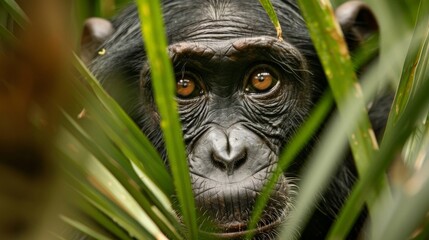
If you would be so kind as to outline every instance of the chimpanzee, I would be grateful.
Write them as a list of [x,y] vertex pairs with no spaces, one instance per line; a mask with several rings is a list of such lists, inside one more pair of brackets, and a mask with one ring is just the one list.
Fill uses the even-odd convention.
[[[215,236],[219,238],[239,239],[244,236],[255,199],[276,165],[280,153],[300,125],[304,122],[312,108],[327,88],[327,82],[298,6],[294,0],[272,0],[283,30],[284,42],[276,39],[276,32],[265,11],[257,1],[241,0],[163,0],[162,4],[167,37],[169,43],[168,50],[176,75],[176,92],[196,204],[202,215],[212,220],[222,231]],[[82,55],[96,76],[117,99],[166,159],[159,119],[151,87],[150,71],[141,37],[138,13],[135,6],[130,6],[112,21],[95,18],[86,21],[82,44]],[[299,174],[308,153],[317,139],[316,135],[312,141],[279,180],[258,225],[257,239],[274,239],[279,225],[287,220],[288,214],[293,206]],[[323,239],[334,220],[356,177],[356,172],[350,157],[346,157],[310,221],[301,234],[301,239]],[[360,1],[350,1],[337,8],[336,14],[351,51],[370,35],[378,30],[377,22],[368,7]],[[376,131],[380,132],[383,128],[388,105],[374,103],[370,115]],[[365,216],[364,211],[349,236],[352,240],[359,235]]]

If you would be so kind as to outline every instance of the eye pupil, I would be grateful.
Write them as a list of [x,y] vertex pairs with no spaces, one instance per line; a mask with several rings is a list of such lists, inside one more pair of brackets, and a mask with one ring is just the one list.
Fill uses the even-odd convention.
[[176,93],[178,97],[185,98],[191,98],[203,93],[203,90],[196,83],[198,82],[191,77],[193,76],[179,76],[176,81]]
[[270,77],[270,74],[266,72],[262,73],[258,73],[258,75],[254,78],[258,79],[259,82],[262,82],[266,80]]
[[188,86],[188,84],[189,80],[182,80],[184,79],[180,80],[179,82],[183,88],[187,88]]
[[254,71],[253,72],[250,76],[248,85],[245,89],[246,92],[250,92],[252,90],[257,93],[259,92],[263,92],[267,91],[273,87],[277,81],[278,80],[274,78],[272,73],[271,72],[264,69],[259,68]]

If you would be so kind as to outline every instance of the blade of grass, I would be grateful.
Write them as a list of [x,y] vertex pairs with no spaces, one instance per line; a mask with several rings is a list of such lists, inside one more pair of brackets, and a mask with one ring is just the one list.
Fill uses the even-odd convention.
[[[428,75],[422,76],[419,82],[421,83],[418,88],[414,87],[415,91],[410,95],[415,81],[414,78],[416,69],[424,62],[420,60],[422,56],[421,52],[425,44],[421,44],[422,41],[421,28],[417,27],[412,40],[410,46],[405,63],[403,73],[395,101],[388,122],[387,128],[383,138],[382,147],[384,147],[378,155],[376,163],[374,163],[376,170],[374,170],[374,166],[371,167],[371,171],[367,172],[359,181],[337,220],[337,222],[331,230],[330,235],[330,239],[340,239],[345,236],[352,225],[358,214],[358,209],[361,209],[365,195],[372,194],[372,188],[374,184],[378,179],[376,174],[380,174],[385,171],[394,158],[394,154],[401,148],[412,132],[414,124],[421,115],[417,112],[423,112],[422,108],[416,108],[423,100],[416,100],[422,95],[421,91],[426,83]],[[419,23],[426,27],[424,31],[427,35],[428,18],[424,21]],[[360,197],[359,194],[363,194],[363,188],[368,193]],[[417,116],[409,114],[418,114]],[[396,151],[391,150],[396,148]]]
[[365,65],[372,62],[371,60],[376,59],[376,57],[379,52],[379,34],[375,34],[361,44],[357,50],[352,53],[352,58],[355,71],[360,69]]
[[[429,133],[427,127],[428,121],[427,117],[422,116],[421,122],[427,125],[423,124],[417,127],[416,131],[413,133],[407,144],[408,148],[405,154],[404,152],[405,163],[412,165],[416,164],[416,162],[419,158],[420,151],[418,147],[421,145],[426,133]],[[416,78],[413,90],[414,93],[421,85],[421,80],[424,76],[429,74],[429,21],[428,22],[426,31],[425,42],[423,47],[422,52],[418,66],[416,69]],[[411,97],[411,103],[412,101],[412,95]],[[429,20],[429,15],[427,19]]]
[[[416,84],[414,80],[416,76],[417,67],[420,61],[427,61],[427,59],[421,57],[424,51],[425,47],[425,41],[422,41],[422,39],[426,38],[429,33],[429,29],[428,22],[425,9],[427,9],[429,5],[424,1],[420,1],[420,10],[418,14],[417,23],[409,48],[409,51],[406,57],[402,73],[401,78],[397,91],[392,108],[393,111],[390,112],[386,129],[385,133],[387,134],[391,132],[391,128],[395,125],[399,118],[402,114],[406,106],[410,101],[412,97],[413,89],[416,89]],[[426,66],[426,64],[420,64],[420,66]]]
[[[344,103],[349,112],[340,118],[332,119],[335,121],[327,126],[326,131],[321,137],[319,143],[327,143],[317,145],[310,158],[308,164],[308,170],[301,175],[301,179],[307,179],[308,181],[300,183],[300,192],[296,201],[295,208],[288,217],[289,221],[281,233],[282,237],[286,238],[296,235],[300,231],[299,227],[303,227],[314,209],[315,202],[323,191],[327,186],[326,182],[331,179],[333,173],[340,162],[345,157],[340,152],[344,150],[340,146],[346,142],[344,134],[351,129],[360,111],[355,103],[348,98]],[[393,64],[398,64],[402,61],[398,58],[394,58],[403,50],[399,48],[394,48],[395,50],[389,52],[390,58],[394,61],[381,63],[379,67],[369,69],[368,74],[363,77],[362,83],[365,100],[367,102],[371,101],[378,92],[378,89],[386,87],[389,82],[389,78],[384,77],[392,70],[389,67]],[[321,173],[322,169],[324,173]]]
[[[347,45],[336,21],[331,4],[325,0],[314,0],[306,1],[300,0],[298,2],[305,20],[317,52],[321,61],[335,100],[337,104],[341,118],[345,121],[349,120],[353,125],[341,123],[342,129],[347,129],[347,134],[352,152],[357,168],[359,175],[363,175],[378,149],[378,144],[371,126],[365,106],[364,97],[362,93],[361,87],[357,80],[347,47]],[[287,237],[299,226],[303,224],[307,221],[309,213],[314,209],[314,203],[318,198],[316,194],[322,191],[321,183],[327,183],[327,176],[334,173],[335,168],[339,163],[339,154],[344,149],[338,149],[329,160],[327,156],[332,155],[322,150],[317,156],[326,160],[326,165],[321,165],[321,159],[315,165],[321,167],[320,172],[313,167],[304,175],[302,185],[302,191],[298,197],[296,211],[292,212],[290,219],[293,230],[286,230],[282,236]],[[372,205],[376,200],[371,196],[367,199],[371,213]],[[353,109],[354,120],[350,120],[350,106],[359,111],[355,113]],[[377,189],[382,189],[382,186],[386,186],[386,181],[382,181]],[[338,138],[331,134],[332,139],[341,140],[341,137]],[[342,147],[342,142],[340,141],[335,144]],[[327,138],[332,143],[331,138]],[[326,149],[331,148],[326,145]],[[318,183],[313,179],[318,179]],[[308,191],[312,188],[313,192]]]
[[277,38],[281,41],[283,41],[282,29],[275,11],[270,0],[259,0],[259,1],[267,13],[276,30],[277,34]]
[[1,2],[6,10],[12,17],[15,21],[15,22],[22,27],[24,27],[30,23],[29,19],[27,16],[17,3],[13,0],[2,0]]
[[[382,204],[391,208],[384,208],[379,215],[384,221],[379,221],[378,226],[374,226],[372,230],[375,239],[379,236],[406,236],[404,238],[411,236],[411,231],[418,227],[409,223],[415,221],[419,213],[415,213],[413,217],[407,218],[405,222],[400,223],[403,219],[395,219],[400,215],[407,215],[407,212],[419,211],[420,212],[427,212],[422,204],[418,205],[418,199],[417,195],[423,194],[415,191],[411,194],[410,187],[414,187],[423,181],[425,176],[421,173],[422,169],[418,168],[427,160],[427,153],[429,137],[429,131],[428,116],[427,111],[418,122],[424,124],[418,124],[413,132],[408,139],[403,151],[404,161],[408,166],[413,166],[411,171],[415,172],[405,184],[396,184],[399,189],[395,190],[397,200],[394,205]],[[402,94],[403,99],[407,99],[406,104],[414,104],[413,103],[415,92],[419,89],[425,76],[429,76],[429,15],[423,14],[425,8],[429,8],[429,4],[420,2],[419,13],[417,19],[417,23],[405,63],[407,69],[401,79],[401,85],[403,93],[398,88],[398,95]],[[392,119],[390,120],[394,126],[399,116],[391,114]],[[402,226],[403,232],[397,234],[397,228],[390,226]],[[396,108],[398,114],[402,114],[403,108]],[[404,88],[404,85],[411,85],[412,89]],[[412,82],[412,84],[404,84],[404,82]],[[403,235],[408,231],[408,236]],[[416,203],[408,206],[412,202]]]
[[115,223],[114,224],[113,220],[105,215],[92,205],[83,199],[80,198],[75,200],[74,201],[78,207],[84,211],[84,213],[91,217],[92,219],[96,220],[97,224],[99,224],[106,229],[111,233],[115,235],[118,239],[125,240],[133,240],[124,230],[124,229],[119,226]]
[[343,104],[348,95],[354,96],[355,104],[359,105],[361,109],[361,113],[357,121],[356,129],[348,134],[353,155],[359,174],[362,174],[367,169],[369,164],[373,158],[375,153],[378,148],[378,144],[372,129],[365,106],[361,88],[357,80],[347,47],[346,43],[334,15],[332,7],[328,0],[299,0],[298,2],[301,9],[312,39],[321,61],[335,100],[339,108],[340,115],[344,116],[346,111]]
[[[166,169],[164,164],[158,153],[146,136],[140,131],[136,125],[124,111],[104,90],[100,84],[79,59],[75,55],[73,59],[73,64],[81,75],[84,76],[96,96],[103,105],[97,106],[88,105],[96,114],[92,117],[97,117],[97,120],[103,128],[115,142],[124,152],[130,160],[144,172],[148,175],[153,182],[157,182],[166,195],[169,196],[174,192],[171,184],[172,180]],[[95,104],[97,101],[90,100],[91,94],[87,88],[78,82],[74,82],[78,95],[84,97],[81,102],[88,104]],[[104,113],[102,109],[107,110],[110,114]]]
[[385,135],[380,148],[380,152],[377,155],[377,159],[367,171],[362,176],[358,181],[336,221],[336,223],[330,231],[327,239],[344,239],[354,222],[363,206],[368,194],[372,194],[374,190],[374,183],[380,182],[380,177],[386,170],[413,130],[415,123],[421,115],[426,109],[429,103],[429,98],[427,98],[427,93],[429,90],[429,76],[426,75],[421,86],[416,93],[412,104],[408,104],[402,115],[408,117],[403,117],[399,118],[397,124],[392,129],[391,134]]
[[[98,209],[111,218],[129,232],[130,235],[139,239],[155,239],[155,237],[143,226],[115,203],[108,199],[104,194],[100,192],[84,181],[85,177],[81,178],[77,178],[73,176],[70,172],[67,173],[68,179],[71,184],[71,188],[73,189]],[[67,159],[64,155],[61,159]]]
[[128,3],[129,5],[129,0],[117,0],[116,3],[116,9],[120,9],[127,5]]
[[[72,122],[71,118],[66,116],[66,121],[64,121],[65,127],[85,146],[92,150],[91,152],[110,172],[119,182],[153,221],[157,223],[161,230],[172,238],[177,239],[181,238],[174,229],[179,229],[179,224],[170,209],[158,200],[158,196],[153,193],[157,190],[158,194],[161,194],[160,190],[154,189],[150,189],[147,185],[143,183],[133,170],[129,171],[126,171],[117,164],[118,162],[112,158],[112,156],[104,152],[102,148],[97,145],[90,137],[86,135],[83,131],[77,124]],[[163,214],[164,218],[160,218],[154,208],[155,206]],[[118,153],[113,156],[118,156]]]
[[158,236],[162,234],[158,228],[141,208],[137,204],[134,199],[130,196],[112,175],[99,163],[93,157],[90,153],[86,151],[80,143],[65,131],[62,131],[62,142],[58,143],[54,153],[58,158],[63,160],[62,170],[69,188],[77,194],[78,200],[82,198],[90,204],[110,218],[114,222],[122,227],[130,236],[140,238],[146,235]]
[[[254,208],[252,212],[251,220],[248,225],[248,229],[254,229],[262,213],[272,191],[279,178],[300,152],[303,148],[310,140],[314,134],[319,128],[332,108],[333,104],[333,100],[331,92],[327,92],[321,99],[306,122],[301,126],[295,135],[282,153],[279,159],[278,164],[272,176],[266,184],[263,190],[257,200]],[[253,236],[253,232],[250,232],[245,238],[250,240]]]
[[[91,122],[92,123],[83,130],[70,116],[66,116],[66,120],[63,121],[64,125],[83,144],[98,160],[102,159],[101,163],[112,161],[109,159],[113,159],[111,166],[116,167],[115,161],[125,170],[125,174],[140,187],[142,192],[148,196],[152,200],[154,205],[158,207],[167,209],[171,214],[171,204],[168,198],[157,185],[153,183],[145,173],[135,173],[137,168],[133,166],[125,155],[110,141],[108,135],[107,137],[97,123]],[[96,139],[89,137],[91,136],[96,136]]]
[[279,239],[296,239],[302,229],[306,224],[312,213],[316,207],[316,203],[325,189],[329,186],[329,182],[343,159],[347,145],[347,130],[354,127],[353,119],[359,114],[353,103],[349,101],[349,107],[348,116],[339,118],[337,115],[331,123],[327,127],[327,132],[323,132],[317,147],[312,153],[306,165],[304,172],[300,174],[301,180],[298,187],[299,193],[294,201],[295,205],[293,210],[288,216],[288,220],[279,235]]
[[49,232],[49,234],[54,238],[52,239],[64,240],[68,240],[66,239],[58,234],[57,234],[53,232]]
[[[341,117],[345,117],[347,110],[344,105],[348,94],[352,100],[360,109],[360,114],[356,115],[356,126],[350,130],[347,134],[354,161],[360,176],[364,174],[368,168],[369,164],[374,161],[374,156],[378,149],[378,143],[371,125],[360,85],[357,80],[350,57],[347,46],[339,26],[335,19],[334,12],[329,1],[325,0],[312,0],[306,1],[300,0],[298,3],[302,12],[317,52],[322,63],[329,84],[332,90]],[[376,201],[375,195],[368,195],[367,201],[370,214],[372,214],[374,205]],[[377,192],[387,189],[387,180],[384,179],[378,183]]]
[[[82,25],[83,27],[85,21],[90,15],[89,5],[87,0],[75,0],[73,6],[73,10],[74,30],[77,34],[77,39],[80,39],[80,37],[82,33]],[[80,49],[81,46],[80,41],[76,41],[75,45],[75,49]]]
[[373,235],[373,239],[381,239],[383,238],[395,240],[405,239],[409,239],[412,234],[419,226],[424,219],[429,211],[429,174],[428,176],[429,168],[429,123],[425,130],[425,143],[416,148],[418,151],[419,160],[425,164],[416,173],[395,191],[396,199],[395,203],[385,209],[384,213],[385,221],[376,228],[372,229]]
[[176,103],[174,99],[175,87],[175,80],[170,60],[167,55],[167,44],[161,10],[159,1],[138,0],[137,3],[146,50],[151,69],[152,83],[155,94],[155,99],[161,118],[161,127],[164,134],[164,138],[177,196],[184,222],[188,228],[189,234],[188,239],[198,239],[198,230],[194,200],[188,168],[181,128]]
[[417,232],[417,234],[413,235],[412,238],[409,239],[414,240],[425,240],[429,239],[429,217],[426,217],[426,218],[421,227],[421,231]]
[[[118,122],[111,118],[111,115],[104,112],[102,106],[99,106],[93,97],[92,97],[85,92],[85,88],[81,88],[81,92],[75,95],[77,102],[86,103],[86,108],[89,114],[99,125],[106,134],[125,155],[131,161],[154,182],[159,182],[160,189],[167,195],[171,194],[170,190],[173,186],[167,182],[162,182],[166,179],[171,179],[163,165],[159,166],[154,163],[152,164],[153,159],[150,158],[142,148],[143,146],[136,141],[136,139],[129,135],[128,128],[118,126]],[[150,144],[146,147],[152,147]]]
[[8,12],[4,9],[3,4],[0,3],[0,26],[7,26],[8,21],[9,17],[9,16]]
[[[71,162],[71,159],[63,158],[67,160],[66,164],[64,168],[69,180],[68,181],[75,190],[90,203],[105,214],[112,220],[120,225],[125,230],[138,239],[144,239],[135,234],[135,230],[139,228],[143,228],[157,239],[165,239],[164,233],[171,239],[184,239],[176,233],[179,228],[171,230],[167,229],[162,233],[155,223],[159,226],[164,224],[159,222],[160,217],[165,222],[164,216],[154,206],[152,210],[157,217],[149,216],[147,211],[142,211],[142,209],[138,204],[136,199],[128,193],[115,177],[109,173],[106,169],[91,156],[84,152],[84,156],[80,156],[76,162]],[[75,142],[66,146],[71,149],[66,151],[66,155],[70,151],[74,152],[76,156],[82,155],[82,147],[79,142]],[[145,232],[141,233],[138,234],[146,234]]]
[[[281,155],[279,159],[278,165],[272,177],[266,185],[258,198],[253,211],[251,220],[248,226],[248,229],[252,229],[256,227],[257,221],[260,217],[274,185],[278,180],[279,176],[283,173],[294,159],[305,144],[309,141],[311,137],[320,125],[326,118],[327,115],[332,108],[333,101],[331,92],[322,98],[320,102],[315,108],[306,123],[298,131],[296,135],[292,137],[292,141],[286,146],[285,150]],[[378,36],[373,36],[362,44],[354,54],[354,59],[353,63],[355,69],[360,69],[362,65],[373,59],[378,49]],[[246,238],[250,239],[252,236],[250,232]]]
[[[295,150],[293,146],[294,146],[294,141],[286,148],[286,152],[283,156],[288,156],[284,158],[282,156],[279,161],[279,166],[283,165],[285,167],[281,168],[281,167],[276,169],[276,173],[272,179],[271,178],[269,182],[259,198],[255,208],[252,214],[252,219],[249,226],[251,230],[255,226],[260,215],[263,209],[264,204],[267,200],[269,196],[269,189],[275,184],[275,180],[278,180],[278,175],[283,172],[278,169],[284,169],[293,159],[296,155],[293,150]],[[356,62],[354,62],[355,66],[359,67],[363,64],[362,59],[366,60],[370,57],[373,57],[374,51],[371,51],[371,54],[366,54],[368,52],[364,52],[365,54],[362,54],[362,50],[361,53],[356,55],[359,57]],[[377,49],[377,47],[374,47],[374,43],[376,43],[378,39],[376,38],[371,38],[372,40],[365,44],[365,51],[368,47],[372,49]],[[301,133],[296,136],[304,136],[306,135]],[[246,238],[251,238],[250,233]],[[291,155],[287,155],[288,151],[290,151]],[[268,2],[270,1],[265,1]]]
[[17,38],[7,29],[4,26],[0,25],[0,38],[2,42],[5,42],[10,44],[13,43],[17,42]]
[[86,225],[65,216],[60,216],[61,219],[65,222],[69,224],[82,232],[95,239],[102,240],[110,240],[112,239],[94,230]]
[[98,14],[98,16],[105,18],[111,17],[113,15],[113,11],[116,9],[115,2],[114,0],[98,0],[96,3],[96,10]]

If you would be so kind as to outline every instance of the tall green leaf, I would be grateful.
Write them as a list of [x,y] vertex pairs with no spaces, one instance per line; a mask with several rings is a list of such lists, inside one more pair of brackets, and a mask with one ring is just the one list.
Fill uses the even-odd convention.
[[[248,225],[248,229],[254,229],[256,226],[272,191],[279,178],[298,155],[300,152],[315,133],[326,118],[326,117],[332,108],[333,100],[331,92],[327,92],[313,111],[309,119],[300,128],[282,153],[279,158],[278,164],[272,176],[265,185],[263,190],[258,198],[252,213],[251,220]],[[246,238],[249,239],[253,236],[253,232],[249,232]]]
[[361,107],[361,113],[359,118],[356,122],[356,129],[348,134],[351,147],[353,154],[359,173],[362,174],[368,167],[368,165],[373,158],[375,152],[378,148],[378,144],[373,133],[366,109],[361,88],[357,80],[348,50],[347,45],[337,22],[336,21],[332,7],[328,0],[301,0],[298,1],[314,44],[320,58],[335,100],[339,108],[340,114],[344,115],[346,111],[344,107],[344,101],[348,95],[353,96],[351,100]]
[[2,0],[1,2],[8,13],[11,14],[12,17],[21,27],[25,27],[29,22],[29,18],[28,17],[23,11],[17,3],[13,0]]
[[276,30],[277,34],[277,38],[282,41],[283,39],[282,33],[282,29],[280,23],[270,0],[259,0],[259,1],[264,8],[268,15]]
[[195,207],[187,161],[184,150],[185,148],[175,98],[175,79],[170,60],[167,54],[167,44],[161,10],[159,1],[138,0],[137,3],[147,55],[151,68],[152,83],[155,94],[155,98],[161,118],[161,128],[162,128],[169,161],[176,189],[176,192],[184,222],[189,229],[189,239],[198,239],[198,230]]
[[[377,155],[377,161],[372,164],[370,171],[366,172],[358,182],[353,192],[331,231],[330,236],[331,239],[340,239],[345,236],[355,220],[358,216],[358,212],[361,208],[366,195],[364,192],[371,192],[375,183],[380,180],[379,176],[384,172],[393,160],[394,156],[405,143],[413,130],[416,122],[422,115],[426,116],[425,101],[427,104],[427,99],[424,99],[424,92],[429,90],[428,87],[429,76],[425,70],[416,80],[416,71],[421,68],[427,70],[427,44],[428,34],[429,18],[423,9],[427,9],[428,4],[422,2],[424,7],[422,7],[419,16],[419,20],[415,29],[413,38],[404,65],[401,79],[389,118],[387,128],[383,140],[380,151]],[[414,86],[418,83],[418,87]]]
[[73,61],[73,65],[86,81],[95,95],[98,101],[92,100],[93,96],[89,90],[77,82],[74,86],[78,88],[76,93],[83,98],[82,101],[88,104],[92,111],[97,113],[92,117],[96,118],[100,125],[113,141],[121,148],[124,153],[130,160],[153,180],[153,182],[157,182],[167,196],[173,193],[171,182],[171,178],[167,171],[159,154],[148,139],[144,136],[136,125],[114,99],[106,93],[100,84],[79,59],[75,55]]

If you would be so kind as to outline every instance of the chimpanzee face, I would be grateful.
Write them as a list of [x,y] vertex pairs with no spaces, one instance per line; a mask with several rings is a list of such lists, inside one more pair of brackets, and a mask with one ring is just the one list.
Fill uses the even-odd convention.
[[[176,74],[176,93],[187,151],[192,182],[197,206],[204,219],[208,218],[213,221],[221,232],[225,232],[227,236],[242,236],[245,232],[256,198],[271,175],[277,163],[280,151],[308,114],[313,96],[312,80],[307,64],[307,60],[297,47],[286,41],[279,41],[271,22],[258,4],[231,2],[223,4],[224,9],[216,9],[220,7],[206,2],[193,2],[206,14],[194,13],[192,18],[186,17],[188,14],[170,9],[174,23],[180,24],[178,36],[171,34],[172,39],[168,49]],[[277,183],[258,227],[262,230],[274,228],[282,222],[287,214],[293,198],[293,182],[283,175]],[[141,76],[142,95],[150,95],[151,89],[150,69],[146,63]],[[172,29],[170,23],[167,19],[167,28]],[[310,41],[307,37],[301,41]],[[154,105],[149,109],[155,109]],[[144,110],[144,114],[150,114]]]

